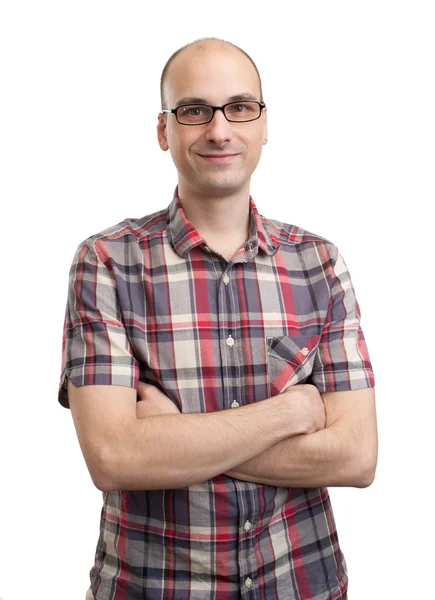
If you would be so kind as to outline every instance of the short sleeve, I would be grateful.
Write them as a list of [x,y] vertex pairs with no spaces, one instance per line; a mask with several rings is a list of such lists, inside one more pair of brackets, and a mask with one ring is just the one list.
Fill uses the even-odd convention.
[[58,392],[58,400],[63,407],[69,408],[67,385],[68,377],[75,386],[92,385],[116,385],[137,388],[139,377],[138,361],[134,357],[122,318],[114,276],[103,253],[96,247],[97,241],[92,243],[87,240],[79,245],[75,253],[69,273],[68,295],[63,329],[61,374]]
[[330,268],[328,276],[330,295],[328,310],[321,337],[315,356],[310,382],[321,392],[343,391],[374,387],[374,375],[365,338],[360,323],[361,314],[350,275],[344,260],[337,248],[333,246],[330,259]]

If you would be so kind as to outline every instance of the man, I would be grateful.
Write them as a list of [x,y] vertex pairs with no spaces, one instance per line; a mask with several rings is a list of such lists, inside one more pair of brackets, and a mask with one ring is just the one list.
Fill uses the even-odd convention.
[[170,599],[330,600],[347,597],[348,580],[345,560],[338,542],[327,486],[367,487],[373,480],[378,456],[373,372],[360,322],[360,312],[346,264],[335,246],[326,239],[295,226],[260,216],[250,194],[250,180],[267,139],[267,118],[258,71],[249,57],[238,47],[213,37],[186,45],[171,57],[161,76],[162,111],[158,116],[157,134],[161,150],[170,152],[178,172],[178,184],[169,208],[139,219],[128,219],[85,240],[78,247],[72,264],[65,324],[59,402],[71,410],[83,454],[95,485],[103,492],[104,506],[88,598],[99,600]]

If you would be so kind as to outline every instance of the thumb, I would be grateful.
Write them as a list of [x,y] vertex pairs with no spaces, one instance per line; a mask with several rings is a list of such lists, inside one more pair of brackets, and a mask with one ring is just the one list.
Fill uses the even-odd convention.
[[147,384],[141,381],[138,382],[137,392],[141,398],[142,399],[146,394],[149,387],[150,387],[149,384]]

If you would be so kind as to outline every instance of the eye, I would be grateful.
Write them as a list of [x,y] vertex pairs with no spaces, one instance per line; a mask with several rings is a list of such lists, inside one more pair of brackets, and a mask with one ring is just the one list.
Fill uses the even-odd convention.
[[196,108],[188,109],[187,113],[192,115],[193,116],[199,116],[201,112],[202,109],[195,107]]
[[245,112],[251,112],[255,109],[257,105],[252,103],[246,102],[248,103],[239,103],[231,104],[229,108],[233,112],[239,114],[241,114]]
[[199,106],[185,106],[187,107],[183,107],[182,112],[181,110],[182,115],[187,116],[196,117],[204,115],[204,111],[203,107]]

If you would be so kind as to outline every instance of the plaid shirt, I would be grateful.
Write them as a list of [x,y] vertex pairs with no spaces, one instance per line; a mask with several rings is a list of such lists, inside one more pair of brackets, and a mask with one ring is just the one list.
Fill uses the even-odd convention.
[[[360,312],[347,267],[336,247],[326,239],[298,227],[262,217],[250,196],[250,237],[229,262],[211,249],[185,216],[176,190],[169,208],[139,219],[128,219],[85,240],[78,247],[72,263],[64,327],[59,402],[68,409],[67,378],[76,386],[97,384],[136,387],[139,380],[155,383],[174,401],[182,413],[214,412],[261,401],[295,384],[313,383],[320,392],[374,388],[374,376],[360,322]],[[223,474],[201,483],[178,489],[134,491],[122,490],[105,493],[94,565],[90,572],[92,592],[97,600],[236,600],[321,600],[346,598],[348,582],[346,564],[339,543],[327,488],[285,488],[241,481]]]

